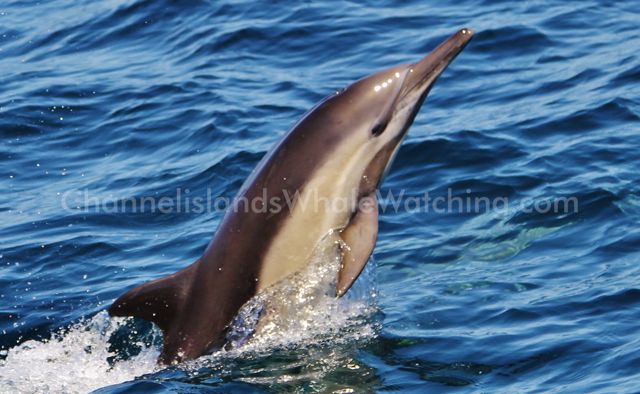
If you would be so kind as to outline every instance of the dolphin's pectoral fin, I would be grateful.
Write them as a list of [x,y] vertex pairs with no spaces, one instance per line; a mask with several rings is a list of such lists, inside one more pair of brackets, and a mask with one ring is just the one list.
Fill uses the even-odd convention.
[[108,312],[110,316],[132,316],[141,318],[155,323],[162,329],[165,334],[173,319],[180,304],[186,296],[198,263],[197,262],[174,274],[142,285],[134,288],[120,297],[109,307]]
[[378,230],[378,204],[374,193],[360,199],[358,210],[348,225],[342,231],[340,235],[345,245],[343,249],[342,264],[338,274],[336,290],[336,294],[339,298],[346,293],[361,273],[373,251],[376,242]]

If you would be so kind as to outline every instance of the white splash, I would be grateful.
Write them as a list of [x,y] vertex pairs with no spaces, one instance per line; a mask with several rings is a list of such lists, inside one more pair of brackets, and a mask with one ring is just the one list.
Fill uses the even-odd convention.
[[306,269],[264,291],[249,301],[242,307],[232,325],[227,338],[233,349],[220,351],[198,359],[194,366],[209,366],[230,357],[247,356],[266,356],[278,349],[304,348],[311,352],[313,346],[327,344],[331,347],[342,344],[371,339],[376,336],[376,324],[369,319],[377,310],[376,300],[377,296],[376,266],[372,257],[366,267],[352,288],[341,298],[335,298],[337,272],[341,263],[341,257],[335,247],[342,241],[336,241],[336,237],[328,236],[322,241],[310,263]]
[[137,376],[154,371],[159,353],[157,349],[144,347],[140,354],[127,360],[119,361],[111,366],[107,359],[115,354],[109,352],[109,337],[127,320],[110,318],[104,310],[92,318],[76,324],[63,333],[55,333],[51,339],[43,341],[29,340],[9,350],[6,359],[0,362],[0,386],[4,392],[31,393],[85,393],[101,387],[130,380]]
[[[320,381],[337,368],[352,367],[348,349],[370,340],[377,335],[378,325],[372,317],[377,310],[376,263],[371,259],[355,284],[343,298],[335,298],[335,285],[340,258],[330,254],[330,248],[314,258],[305,270],[266,290],[249,301],[242,307],[232,325],[227,339],[231,347],[183,364],[182,368],[193,378],[208,374],[212,371],[219,375],[232,375],[234,380],[254,384],[270,385],[275,384],[291,384],[297,381]],[[271,354],[284,352],[289,355],[286,362],[278,361],[263,365],[253,371],[251,367],[238,369],[233,360],[255,360],[264,359],[267,363]],[[297,366],[296,373],[291,374],[290,369]]]
[[[370,261],[359,279],[348,294],[338,300],[335,296],[335,282],[340,260],[329,248],[315,257],[307,269],[257,295],[242,308],[234,322],[228,338],[233,345],[229,350],[222,350],[176,367],[187,371],[245,357],[267,357],[276,350],[306,348],[310,353],[320,351],[313,346],[327,344],[330,352],[339,344],[369,339],[376,335],[375,326],[368,319],[376,310],[375,300],[377,295],[374,262]],[[54,392],[77,393],[89,392],[98,388],[131,380],[139,376],[161,370],[156,363],[160,348],[136,343],[142,350],[137,356],[109,363],[108,359],[117,355],[109,351],[111,335],[128,323],[130,318],[110,318],[104,310],[92,318],[76,324],[45,341],[27,341],[9,350],[6,359],[0,362],[0,391],[27,393],[47,393]],[[328,364],[320,370],[332,370]],[[251,379],[242,378],[248,382],[255,382]]]

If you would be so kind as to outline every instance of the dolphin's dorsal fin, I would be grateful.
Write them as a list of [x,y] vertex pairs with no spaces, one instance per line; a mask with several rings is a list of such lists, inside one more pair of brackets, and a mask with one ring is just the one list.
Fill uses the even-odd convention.
[[376,242],[378,230],[378,205],[375,193],[373,193],[367,197],[366,203],[360,202],[358,210],[352,218],[348,225],[341,231],[340,236],[346,245],[343,249],[342,262],[338,275],[336,290],[336,294],[339,298],[346,293],[361,273],[373,251]]
[[112,316],[131,316],[138,317],[153,322],[166,333],[168,328],[187,295],[198,265],[198,261],[184,269],[176,273],[166,277],[146,283],[132,289],[117,299],[107,311]]

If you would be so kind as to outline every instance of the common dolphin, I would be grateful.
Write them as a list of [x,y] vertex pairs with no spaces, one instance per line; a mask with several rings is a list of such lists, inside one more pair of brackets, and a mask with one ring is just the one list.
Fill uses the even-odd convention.
[[378,231],[378,212],[375,194],[396,152],[432,86],[443,71],[468,43],[474,33],[469,29],[461,29],[417,63],[396,66],[359,80],[343,90],[327,97],[306,114],[261,161],[240,189],[236,201],[283,202],[293,195],[299,202],[309,197],[326,201],[347,201],[348,209],[318,209],[299,203],[285,209],[229,209],[201,258],[175,274],[133,288],[115,301],[108,310],[111,316],[136,316],[153,322],[163,331],[164,345],[158,362],[168,364],[195,358],[223,346],[230,323],[241,307],[257,293],[298,272],[306,266],[320,241],[329,233],[339,238],[339,251],[342,261],[336,280],[336,297],[344,295],[362,271],[374,249]]

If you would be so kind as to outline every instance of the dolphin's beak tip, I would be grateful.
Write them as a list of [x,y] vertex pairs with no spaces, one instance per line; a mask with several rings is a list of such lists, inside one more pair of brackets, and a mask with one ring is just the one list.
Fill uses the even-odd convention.
[[464,35],[473,36],[474,32],[474,30],[469,28],[465,28],[467,27],[460,29],[460,34]]

